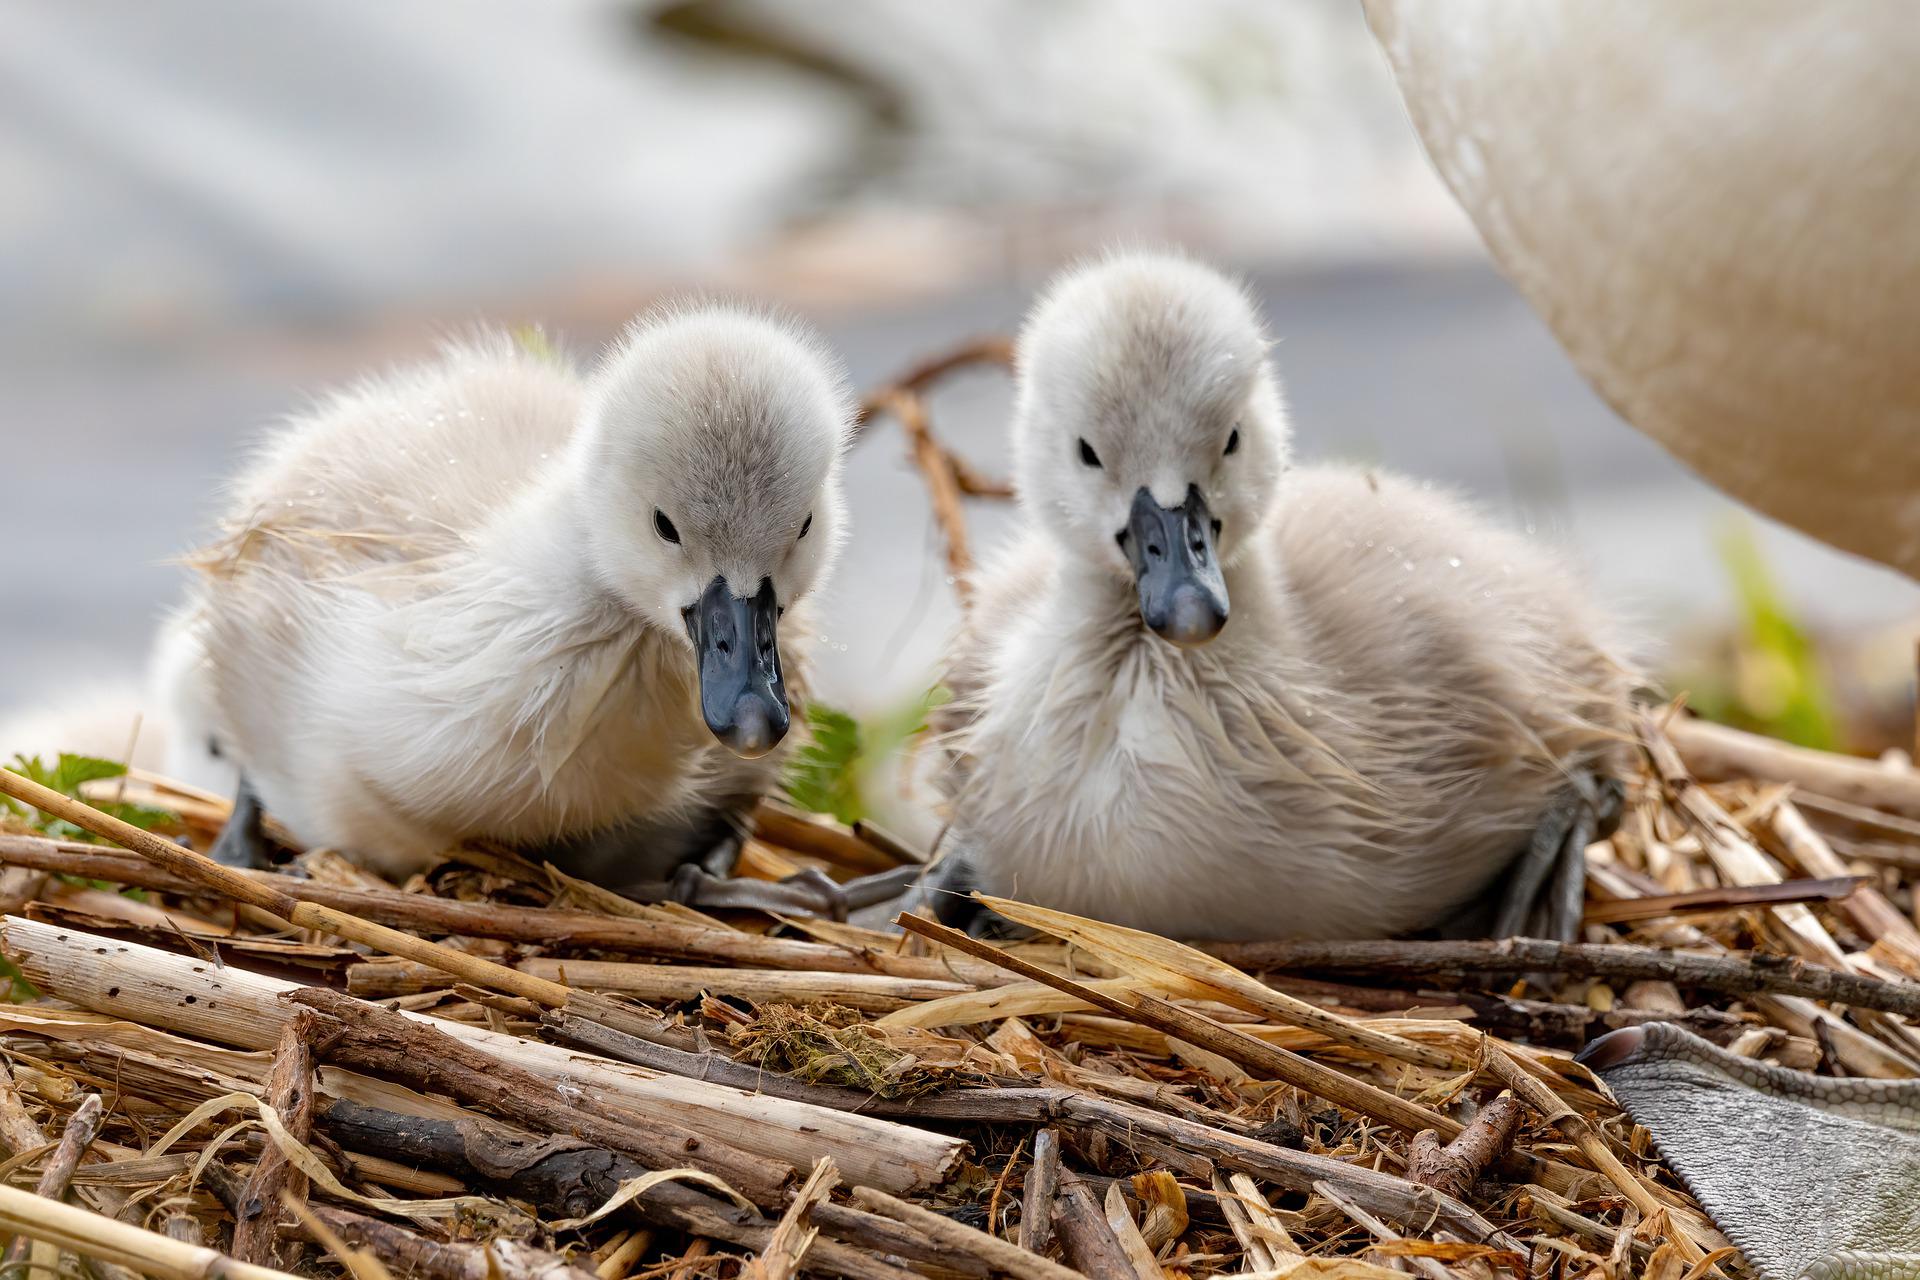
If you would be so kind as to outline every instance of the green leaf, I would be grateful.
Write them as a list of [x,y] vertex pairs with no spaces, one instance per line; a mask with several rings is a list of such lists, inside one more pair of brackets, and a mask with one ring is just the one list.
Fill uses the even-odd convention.
[[793,752],[782,785],[793,803],[809,811],[828,814],[849,825],[869,815],[868,781],[878,767],[927,730],[930,712],[951,698],[947,690],[937,686],[897,707],[860,722],[846,712],[817,703],[809,704],[806,715],[810,739]]
[[1722,528],[1718,540],[1721,559],[1731,581],[1738,610],[1738,623],[1729,654],[1681,682],[1687,687],[1691,705],[1707,717],[1805,746],[1828,750],[1839,749],[1843,737],[1818,644],[1778,588],[1749,522],[1735,519]]
[[865,813],[859,797],[857,767],[861,754],[861,730],[856,720],[846,713],[816,702],[807,704],[806,716],[811,736],[792,755],[782,784],[793,803],[810,811],[829,814],[848,824],[859,820]]
[[55,771],[55,781],[49,785],[69,796],[78,797],[82,785],[88,782],[123,777],[127,772],[127,765],[99,758],[61,752]]
[[[81,799],[81,789],[86,783],[123,777],[127,771],[127,765],[105,759],[72,753],[60,753],[51,768],[38,756],[15,755],[12,768],[17,772],[39,784],[74,799]],[[167,811],[123,802],[88,799],[87,804],[143,830],[175,820],[175,815]],[[8,810],[28,819],[37,830],[53,839],[98,842],[97,836],[65,820],[9,803]]]
[[0,994],[0,999],[13,1003],[28,1003],[39,999],[41,993],[24,975],[12,961],[0,954],[0,983],[4,983],[4,994]]

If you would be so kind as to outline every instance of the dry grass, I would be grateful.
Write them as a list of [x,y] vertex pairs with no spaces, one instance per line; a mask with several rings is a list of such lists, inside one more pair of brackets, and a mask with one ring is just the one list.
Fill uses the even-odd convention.
[[[1737,1051],[1812,1070],[1909,1075],[1920,1046],[1902,1016],[1761,989],[1738,997],[1665,981],[1543,975],[1405,975],[1390,962],[1322,976],[1254,974],[1175,943],[1033,909],[1007,908],[1044,932],[1005,948],[810,924],[611,905],[497,851],[456,851],[429,877],[383,890],[322,854],[301,858],[320,877],[303,887],[278,878],[254,899],[333,894],[335,915],[371,915],[513,973],[566,989],[564,1006],[489,993],[418,958],[397,961],[335,935],[273,927],[274,917],[110,849],[0,837],[17,899],[6,941],[47,998],[0,1017],[10,1079],[0,1081],[0,1138],[13,1152],[6,1181],[26,1189],[85,1096],[103,1094],[107,1121],[72,1179],[77,1205],[220,1249],[231,1236],[235,1199],[270,1134],[235,1110],[183,1131],[162,1156],[145,1155],[196,1106],[230,1093],[266,1094],[274,1009],[248,1006],[241,975],[252,971],[339,991],[375,991],[496,1061],[538,1066],[501,1045],[561,1037],[576,1046],[568,1070],[705,1081],[651,1115],[779,1172],[746,1209],[657,1151],[646,1190],[596,1217],[618,1180],[586,1181],[560,1197],[499,1149],[554,1138],[520,1112],[340,1051],[319,1034],[313,1130],[296,1165],[317,1164],[307,1224],[285,1212],[281,1266],[339,1275],[349,1255],[419,1274],[534,1274],[565,1256],[584,1273],[730,1275],[748,1266],[873,1275],[967,1275],[1010,1269],[998,1250],[1030,1240],[1088,1274],[1459,1275],[1565,1270],[1668,1277],[1741,1263],[1570,1052],[1609,1027],[1673,1016]],[[1648,721],[1648,760],[1618,833],[1591,849],[1588,940],[1735,958],[1760,950],[1894,982],[1917,976],[1907,862],[1845,862],[1833,844],[1920,849],[1902,806],[1907,777],[1887,773],[1888,812],[1875,809],[1872,773],[1816,760],[1851,783],[1843,807],[1776,781],[1693,782],[1681,757],[1724,773],[1726,742],[1679,729],[1680,752]],[[1526,1102],[1514,1144],[1443,1198],[1407,1179],[1416,1142],[1435,1150],[1509,1089]],[[768,822],[769,872],[801,863],[849,877],[888,856],[845,828],[783,847]],[[436,1153],[382,1140],[365,1119],[406,1113],[481,1126],[493,1148]],[[879,1188],[874,1146],[913,1132],[963,1157]],[[644,1096],[601,1107],[559,1074],[554,1098],[610,1125],[641,1125]],[[791,1099],[862,1115],[866,1137],[809,1136],[808,1109]],[[820,1155],[834,1158],[841,1182],[791,1206],[797,1180]],[[875,1212],[889,1191],[958,1225],[951,1238],[904,1210]],[[180,834],[207,840],[220,806],[198,797]],[[718,1118],[700,1108],[717,1092],[765,1103]],[[131,798],[163,804],[177,798],[164,782],[134,782]],[[140,903],[87,883],[115,878],[148,888]],[[586,978],[647,996],[591,1001]],[[1839,898],[1832,877],[1859,869],[1870,879]],[[1249,964],[1283,949],[1214,948]],[[115,947],[98,975],[78,959]],[[55,1243],[76,1248],[72,1219]]]

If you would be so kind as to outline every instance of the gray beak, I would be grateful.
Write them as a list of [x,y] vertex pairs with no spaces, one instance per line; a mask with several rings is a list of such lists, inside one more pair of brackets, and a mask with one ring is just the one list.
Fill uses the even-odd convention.
[[778,607],[770,579],[763,578],[754,597],[735,596],[724,578],[717,575],[683,616],[696,651],[703,718],[714,736],[738,756],[751,759],[765,755],[783,739],[791,723],[777,648]]
[[1211,641],[1225,625],[1229,611],[1228,596],[1215,551],[1215,526],[1199,488],[1190,485],[1184,502],[1176,508],[1161,508],[1144,485],[1136,493],[1127,527],[1119,537],[1135,573],[1142,619],[1155,633],[1177,645],[1193,648]]

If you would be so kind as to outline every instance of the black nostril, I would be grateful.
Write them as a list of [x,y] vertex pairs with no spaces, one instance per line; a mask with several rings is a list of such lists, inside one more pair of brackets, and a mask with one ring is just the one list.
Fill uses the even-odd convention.
[[1149,556],[1158,558],[1164,556],[1164,551],[1157,543],[1149,542],[1146,549]]
[[716,646],[720,654],[725,655],[730,653],[730,643],[724,640],[717,642]]

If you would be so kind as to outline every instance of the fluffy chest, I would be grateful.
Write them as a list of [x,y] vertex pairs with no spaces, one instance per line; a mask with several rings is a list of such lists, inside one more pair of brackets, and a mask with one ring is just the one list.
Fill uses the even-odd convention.
[[1268,804],[1275,788],[1298,784],[1309,789],[1333,764],[1332,752],[1305,727],[1317,715],[1280,672],[1223,643],[1199,652],[1181,651],[1133,628],[1131,633],[1082,635],[1078,646],[1039,631],[1009,638],[966,744],[972,771],[961,806],[978,827],[1017,826],[1038,840],[1039,854],[1067,857],[1094,844],[1191,847],[1200,828],[1217,829],[1227,815]]
[[1512,833],[1459,841],[1458,806],[1468,801],[1511,830],[1513,810],[1537,803],[1522,793],[1489,796],[1480,781],[1436,768],[1433,744],[1404,724],[1275,656],[1217,642],[1203,651],[1175,650],[1150,637],[1097,643],[1077,652],[1049,637],[1011,636],[965,742],[968,771],[955,803],[954,848],[974,863],[986,888],[1046,905],[1179,936],[1364,936],[1418,924],[1476,889],[1512,853]]

